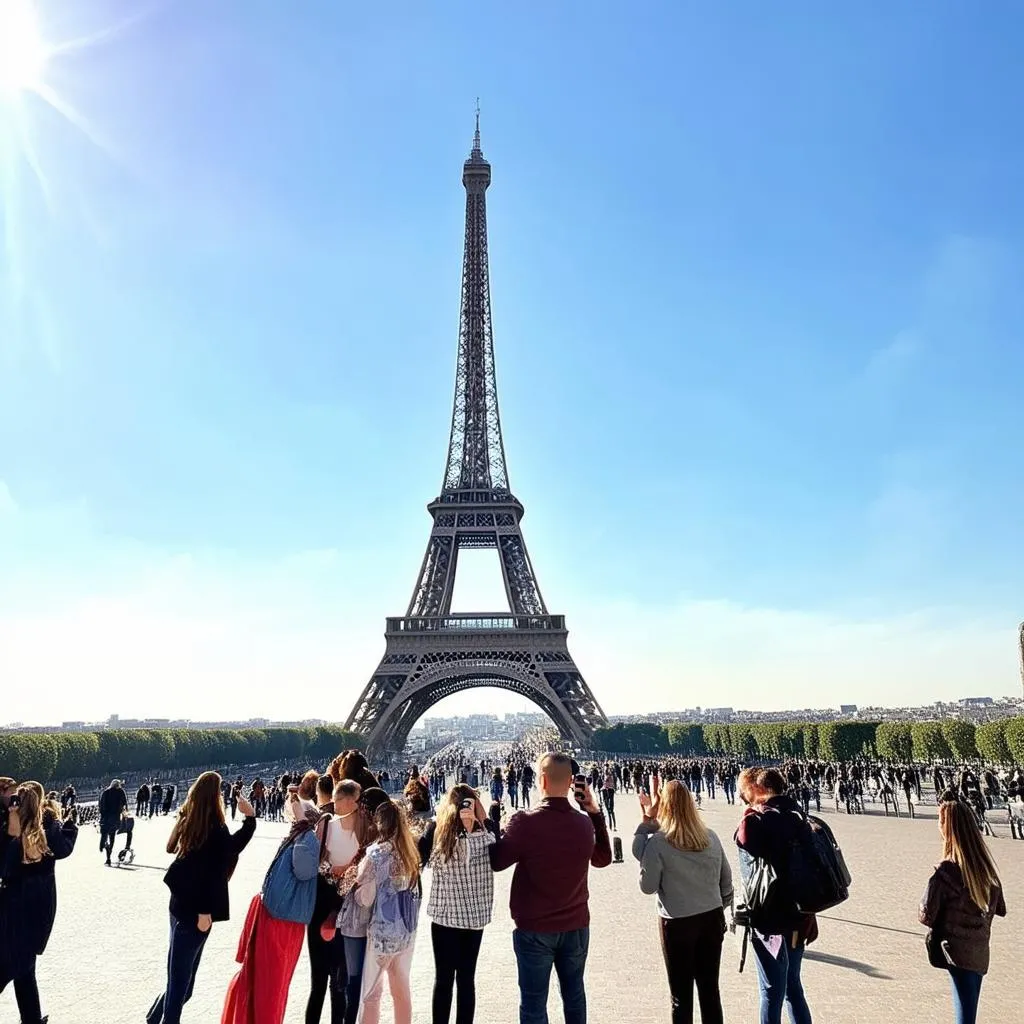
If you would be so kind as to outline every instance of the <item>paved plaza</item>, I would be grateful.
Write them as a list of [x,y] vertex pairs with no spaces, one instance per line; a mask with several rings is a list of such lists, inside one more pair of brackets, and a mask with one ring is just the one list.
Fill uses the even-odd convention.
[[[816,1024],[937,1024],[952,1019],[947,977],[928,966],[917,916],[918,899],[940,849],[933,811],[924,821],[829,814],[855,879],[850,901],[820,919],[821,938],[809,950],[803,973]],[[40,965],[40,983],[51,1024],[141,1024],[147,1007],[164,983],[167,936],[167,891],[161,880],[169,859],[163,850],[171,819],[139,822],[135,835],[138,857],[132,869],[105,869],[94,828],[84,827],[74,857],[58,865],[59,911],[51,945]],[[667,986],[656,933],[654,899],[638,892],[636,865],[628,850],[638,815],[633,797],[620,793],[620,830],[626,863],[591,872],[591,943],[587,982],[591,1024],[669,1021]],[[183,1015],[186,1024],[216,1024],[228,981],[235,968],[234,955],[244,913],[285,830],[283,825],[262,822],[231,883],[232,921],[214,926],[198,977],[196,994]],[[993,966],[983,988],[981,1021],[1002,1024],[1024,1020],[1017,970],[1024,941],[1024,842],[1011,842],[1002,827],[993,847],[1004,882],[1010,917],[994,923]],[[518,999],[507,902],[512,871],[497,876],[494,920],[485,933],[478,975],[478,1023],[515,1024]],[[743,974],[738,975],[739,940],[727,935],[721,974],[726,1021],[756,1021],[756,971],[751,957]],[[416,1024],[429,1024],[433,969],[427,920],[424,914],[414,965],[413,989]],[[706,819],[729,847],[739,808],[712,801],[705,803]],[[292,985],[287,1024],[301,1023],[308,989],[308,968],[304,952]],[[17,1022],[11,991],[0,996],[0,1022]],[[552,980],[551,1022],[563,1020]]]

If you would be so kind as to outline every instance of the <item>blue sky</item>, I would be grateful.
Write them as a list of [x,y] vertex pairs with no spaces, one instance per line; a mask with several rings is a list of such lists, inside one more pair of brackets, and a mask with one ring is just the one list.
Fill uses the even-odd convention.
[[[0,92],[0,679],[9,692],[47,696],[18,714],[26,722],[125,714],[345,716],[382,653],[384,616],[404,611],[430,526],[424,506],[440,487],[453,382],[464,201],[460,176],[480,95],[484,150],[493,167],[488,220],[499,387],[512,486],[527,507],[524,529],[549,607],[568,616],[571,649],[607,712],[696,706],[789,707],[910,702],[1020,691],[1014,627],[1024,617],[1022,272],[1024,143],[1017,107],[1024,12],[1011,5],[821,5],[564,3],[513,5],[164,0],[127,15],[116,0],[35,0],[47,41],[87,40],[49,58],[41,91]],[[469,559],[456,603],[496,608],[501,593],[496,562]],[[477,690],[446,709],[523,706]]]

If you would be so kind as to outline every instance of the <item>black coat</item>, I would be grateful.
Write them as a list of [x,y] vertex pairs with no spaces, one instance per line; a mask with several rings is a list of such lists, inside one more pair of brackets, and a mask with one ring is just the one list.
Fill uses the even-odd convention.
[[116,825],[120,820],[123,813],[127,808],[127,795],[121,787],[109,787],[100,794],[97,811],[102,825]]
[[10,980],[31,971],[35,957],[45,951],[56,916],[57,896],[55,877],[55,861],[69,856],[73,851],[77,837],[77,827],[71,820],[62,824],[51,814],[45,814],[44,829],[51,854],[34,863],[24,864],[21,839],[15,839],[8,844],[0,871],[2,886],[0,890],[0,991]]
[[226,824],[219,824],[202,845],[175,859],[163,879],[171,891],[169,911],[178,920],[196,919],[200,914],[210,914],[213,921],[225,921],[229,919],[228,882],[240,855],[251,839],[256,829],[256,818],[247,816],[238,830],[232,833]]
[[972,899],[964,881],[961,869],[953,861],[944,860],[938,866],[929,881],[921,903],[920,922],[930,927],[938,941],[947,940],[949,951],[955,966],[983,974],[989,969],[991,927],[993,916],[1006,916],[1007,911],[1002,888],[998,885],[992,887],[988,909],[982,910]]

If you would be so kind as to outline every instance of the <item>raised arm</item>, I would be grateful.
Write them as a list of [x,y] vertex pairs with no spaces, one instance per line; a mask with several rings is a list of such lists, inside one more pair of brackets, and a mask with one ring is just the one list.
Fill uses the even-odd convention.
[[590,862],[593,867],[600,868],[610,865],[612,861],[612,854],[609,836],[603,814],[599,811],[588,814],[593,825],[595,834],[595,843]]
[[643,853],[646,846],[647,846],[649,837],[659,830],[657,823],[647,820],[642,820],[638,826],[634,835],[632,845],[632,854],[637,861],[642,861]]
[[641,868],[639,882],[641,891],[646,894],[653,894],[659,892],[662,876],[662,866],[659,852],[655,843],[648,842],[642,852],[641,860]]
[[503,836],[487,849],[493,871],[502,871],[517,863],[529,846],[527,818],[524,813],[517,813],[511,817]]

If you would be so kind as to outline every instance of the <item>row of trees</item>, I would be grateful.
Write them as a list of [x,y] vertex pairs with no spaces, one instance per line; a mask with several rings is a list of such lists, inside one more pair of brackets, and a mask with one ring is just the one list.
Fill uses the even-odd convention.
[[0,732],[0,774],[22,779],[36,779],[50,786],[75,778],[94,778],[121,773],[158,771],[259,763],[270,761],[320,763],[344,749],[363,746],[364,737],[337,726],[319,726],[306,728],[188,729],[133,729],[48,733]]
[[677,753],[684,756],[729,756],[746,759],[773,759],[790,757],[844,761],[864,755],[895,759],[902,762],[956,759],[962,761],[982,759],[992,764],[1024,764],[1024,716],[985,723],[981,727],[962,719],[920,722],[857,722],[722,724],[671,723],[664,726],[652,723],[621,723],[595,731],[593,749],[618,753],[649,754]]

